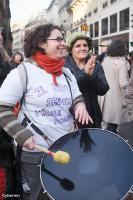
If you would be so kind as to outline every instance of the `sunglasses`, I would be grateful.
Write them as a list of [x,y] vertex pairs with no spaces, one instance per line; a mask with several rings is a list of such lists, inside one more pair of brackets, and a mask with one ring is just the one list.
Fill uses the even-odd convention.
[[101,47],[108,47],[110,45],[98,45]]
[[57,42],[61,42],[66,40],[62,37],[58,37],[56,38],[47,38],[47,40],[56,40]]

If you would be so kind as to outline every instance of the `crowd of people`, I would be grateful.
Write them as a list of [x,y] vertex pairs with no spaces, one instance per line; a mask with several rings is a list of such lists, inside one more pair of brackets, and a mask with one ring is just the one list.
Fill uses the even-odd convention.
[[[118,134],[120,124],[133,121],[133,107],[132,103],[133,93],[132,87],[133,83],[133,76],[132,72],[133,64],[133,53],[130,51],[128,55],[124,42],[120,40],[114,41],[112,40],[104,41],[99,45],[103,49],[101,55],[94,55],[89,51],[92,51],[92,40],[86,34],[79,32],[73,33],[68,36],[65,43],[64,35],[60,27],[52,24],[46,24],[37,27],[26,35],[24,43],[24,56],[19,52],[15,52],[11,59],[8,55],[2,44],[2,33],[0,36],[0,86],[1,84],[0,93],[0,159],[0,200],[2,200],[2,194],[20,194],[19,199],[31,200],[35,200],[43,198],[49,199],[47,192],[43,193],[40,177],[40,165],[43,153],[35,149],[35,144],[40,144],[47,148],[59,138],[70,132],[72,132],[76,129],[89,128],[103,128]],[[24,67],[26,79],[26,88],[24,88],[18,67]],[[17,117],[13,111],[18,102],[20,107]],[[22,187],[24,182],[27,184],[27,188]],[[24,195],[25,191],[30,194]]]

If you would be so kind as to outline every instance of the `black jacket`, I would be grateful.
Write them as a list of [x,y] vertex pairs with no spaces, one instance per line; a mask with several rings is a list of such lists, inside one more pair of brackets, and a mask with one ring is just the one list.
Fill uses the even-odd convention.
[[0,166],[7,167],[11,167],[15,160],[14,150],[13,147],[12,141],[13,141],[9,135],[7,135],[7,134],[1,127],[0,130]]
[[[10,167],[12,162],[13,162],[14,158],[14,153],[13,149],[12,140],[4,130],[0,127],[0,166],[9,167]],[[10,66],[8,62],[4,62],[2,59],[1,53],[0,55],[0,86],[1,86],[8,73],[10,72]]]
[[10,64],[9,63],[2,60],[2,57],[0,52],[0,86],[1,86],[8,73],[9,73],[11,68],[10,69]]
[[105,52],[101,53],[101,54],[97,56],[97,61],[99,61],[102,65],[103,60],[104,62],[105,57],[107,57],[107,53]]
[[18,64],[13,61],[12,62],[11,60],[10,65],[11,70],[17,68],[19,64]]
[[[87,110],[92,118],[94,122],[94,125],[92,126],[89,124],[87,127],[101,127],[102,116],[99,104],[98,103],[98,95],[102,96],[103,94],[104,96],[109,89],[109,86],[105,77],[105,76],[102,65],[98,62],[96,64],[95,70],[92,76],[90,77],[86,74],[84,70],[80,70],[77,66],[74,60],[71,56],[69,56],[66,58],[65,67],[69,68],[71,72],[72,72],[76,79],[80,90],[81,91],[83,96],[85,99]],[[79,128],[83,128],[80,124],[79,127]]]

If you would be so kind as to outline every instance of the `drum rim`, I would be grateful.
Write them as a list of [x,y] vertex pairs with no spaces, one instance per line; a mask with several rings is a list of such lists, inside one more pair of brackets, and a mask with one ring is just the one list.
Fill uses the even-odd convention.
[[[122,137],[119,135],[111,131],[104,129],[101,128],[100,130],[103,130],[107,132],[111,133],[116,136],[120,138],[125,142],[126,142],[126,143],[130,148],[133,152],[133,149],[129,143]],[[98,128],[93,128],[96,129],[100,129]]]
[[[133,148],[126,142],[126,140],[119,135],[115,133],[108,130],[107,130],[100,128],[82,128],[84,129],[79,129],[75,131],[72,131],[64,135],[53,142],[54,143],[50,145],[48,149],[49,151],[50,149],[50,147],[59,139],[63,137],[68,134],[74,133],[75,132],[86,129],[93,130],[100,130],[104,131],[109,134],[111,133],[111,134],[115,135],[115,136],[120,138],[121,139],[128,145],[132,152],[133,152]],[[48,191],[43,182],[41,174],[42,171],[41,168],[44,157],[46,154],[45,152],[41,160],[40,169],[40,177],[41,183],[43,188],[51,199],[53,200],[57,200],[55,199],[54,199],[53,195],[52,197],[51,195]],[[132,185],[125,195],[119,200],[124,200],[127,195],[128,195],[130,191],[133,186],[133,183]]]
[[44,192],[45,190],[47,194],[51,199],[52,200],[56,200],[52,197],[54,196],[51,196],[44,184],[42,179],[41,172],[42,172],[41,168],[44,156],[47,154],[45,152],[44,154],[41,161],[40,168],[40,178],[42,187],[44,190]]
[[133,149],[129,143],[127,142],[126,141],[125,139],[119,135],[111,131],[101,128],[84,128],[82,129],[77,129],[79,130],[69,132],[59,138],[52,143],[48,148],[49,151],[50,149],[50,147],[59,139],[65,136],[65,135],[73,133],[78,131],[87,129],[92,130],[101,130],[107,132],[105,133],[110,133],[116,136],[117,137],[121,138],[124,142],[126,142],[126,143],[130,148],[133,152]]

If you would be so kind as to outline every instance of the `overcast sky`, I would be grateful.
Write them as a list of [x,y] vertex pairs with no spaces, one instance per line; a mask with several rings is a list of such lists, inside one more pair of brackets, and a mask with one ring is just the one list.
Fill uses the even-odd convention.
[[10,4],[11,16],[11,22],[19,21],[28,19],[32,13],[36,10],[42,10],[47,8],[50,4],[52,0],[10,0]]

